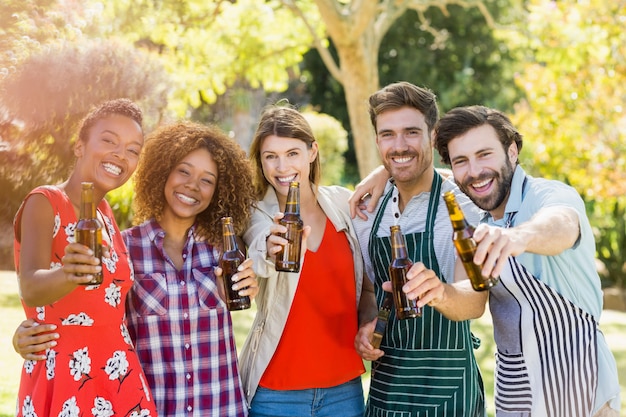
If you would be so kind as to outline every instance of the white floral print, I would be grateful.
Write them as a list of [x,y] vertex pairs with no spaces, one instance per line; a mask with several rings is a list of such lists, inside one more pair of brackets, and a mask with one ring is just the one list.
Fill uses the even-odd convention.
[[123,323],[120,326],[120,330],[124,340],[129,346],[134,347],[133,343],[128,330],[127,326]]
[[38,417],[38,416],[35,411],[34,408],[31,397],[30,396],[26,396],[23,403],[22,408],[22,413],[24,417]]
[[106,365],[105,370],[111,381],[116,379],[123,380],[123,377],[128,373],[129,363],[126,357],[126,352],[118,350],[114,352],[113,357],[109,358]]
[[94,320],[85,313],[83,312],[77,314],[71,314],[62,321],[62,325],[72,325],[87,326],[91,326],[94,324]]
[[58,415],[58,417],[80,417],[80,410],[78,406],[77,407],[76,397],[72,397],[65,401],[62,407],[61,411]]
[[104,257],[102,258],[102,262],[109,272],[114,273],[116,272],[117,268],[117,263],[119,259],[119,257],[117,253],[113,247],[110,247],[109,250],[110,254],[110,258]]
[[46,352],[46,376],[48,380],[49,380],[53,379],[55,375],[56,359],[57,352],[55,350],[51,349],[47,349]]
[[113,283],[111,283],[108,288],[105,289],[105,302],[113,307],[117,307],[121,302],[121,288]]
[[36,307],[37,317],[39,320],[44,321],[45,321],[45,307]]
[[31,375],[37,362],[35,361],[29,360],[25,360],[23,367],[24,367],[26,373],[30,375]]
[[88,378],[91,370],[91,360],[88,353],[88,347],[85,347],[74,352],[69,362],[70,373],[74,378],[75,381],[79,381],[84,377]]
[[66,239],[68,243],[74,243],[75,241],[75,235],[76,223],[69,223],[65,226],[64,230],[65,228]]
[[102,397],[96,397],[94,400],[94,406],[91,410],[94,417],[110,417],[114,415],[113,408],[111,402]]
[[53,234],[53,238],[56,237],[57,234],[60,229],[61,222],[60,215],[58,212],[55,215],[54,219]]
[[146,409],[142,409],[141,411],[137,412],[138,411],[133,411],[130,415],[130,417],[150,417],[151,415],[150,411]]

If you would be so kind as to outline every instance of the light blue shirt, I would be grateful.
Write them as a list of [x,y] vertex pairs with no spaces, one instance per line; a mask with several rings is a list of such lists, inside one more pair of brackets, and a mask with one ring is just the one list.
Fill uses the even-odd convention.
[[[501,227],[513,227],[528,221],[542,208],[554,206],[570,207],[578,213],[580,230],[580,234],[575,244],[570,248],[557,255],[549,256],[526,253],[517,256],[517,260],[534,276],[555,290],[564,297],[599,320],[603,305],[603,295],[595,261],[595,241],[582,198],[574,188],[558,181],[531,177],[518,165],[515,170],[509,196],[502,219],[494,220],[489,213],[484,213],[482,222]],[[598,346],[599,382],[594,413],[610,399],[612,407],[619,410],[619,398],[620,388],[618,383],[616,363],[601,332],[598,330]]]

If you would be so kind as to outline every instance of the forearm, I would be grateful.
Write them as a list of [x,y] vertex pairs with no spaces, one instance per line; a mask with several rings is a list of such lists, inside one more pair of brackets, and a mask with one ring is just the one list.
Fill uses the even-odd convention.
[[511,230],[525,242],[525,252],[549,256],[557,255],[574,246],[580,234],[580,229],[578,213],[570,207],[556,206],[542,209],[535,214],[529,221],[517,226]]
[[454,321],[460,321],[479,318],[483,315],[488,295],[488,291],[478,292],[472,289],[471,285],[469,280],[464,280],[458,283],[448,284],[444,284],[444,295],[441,300],[431,304],[434,308],[447,318]]
[[373,284],[372,283],[367,276],[363,276],[363,285],[360,299],[358,309],[358,321],[360,326],[371,321],[376,317],[378,313],[378,309],[375,296]]
[[20,294],[26,305],[32,307],[48,305],[62,298],[76,288],[76,284],[67,280],[66,276],[61,267],[53,270],[37,270],[30,273],[27,271],[22,271],[19,275],[19,284]]

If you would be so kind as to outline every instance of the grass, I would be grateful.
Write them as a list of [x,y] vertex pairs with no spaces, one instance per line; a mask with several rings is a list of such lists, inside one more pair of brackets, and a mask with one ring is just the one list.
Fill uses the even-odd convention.
[[[17,284],[14,272],[0,271],[0,368],[3,372],[3,376],[0,380],[0,417],[7,417],[14,416],[16,395],[18,386],[22,360],[12,349],[11,340],[14,330],[23,318],[23,312],[17,294]],[[621,417],[626,417],[626,313],[609,310],[604,310],[601,320],[601,327],[614,354],[617,362],[624,406],[621,413]],[[475,353],[485,381],[489,416],[494,416],[493,384],[494,356],[495,345],[493,341],[490,318],[488,314],[473,322],[472,330],[482,341],[481,347]],[[233,320],[237,345],[242,346],[252,321],[255,312],[254,307],[249,310],[233,312]],[[363,377],[365,393],[369,384],[369,363],[367,363],[368,372]]]

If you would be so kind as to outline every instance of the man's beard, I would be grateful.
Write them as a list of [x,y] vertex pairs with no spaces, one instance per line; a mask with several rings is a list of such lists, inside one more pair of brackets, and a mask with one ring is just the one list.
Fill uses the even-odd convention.
[[[482,174],[476,178],[470,177],[462,183],[458,184],[460,190],[464,192],[476,206],[486,211],[492,211],[501,206],[508,195],[510,190],[514,173],[514,167],[507,158],[499,173],[492,172]],[[482,197],[477,197],[474,193],[474,191],[470,184],[487,180],[493,179],[496,188],[489,195]]]

